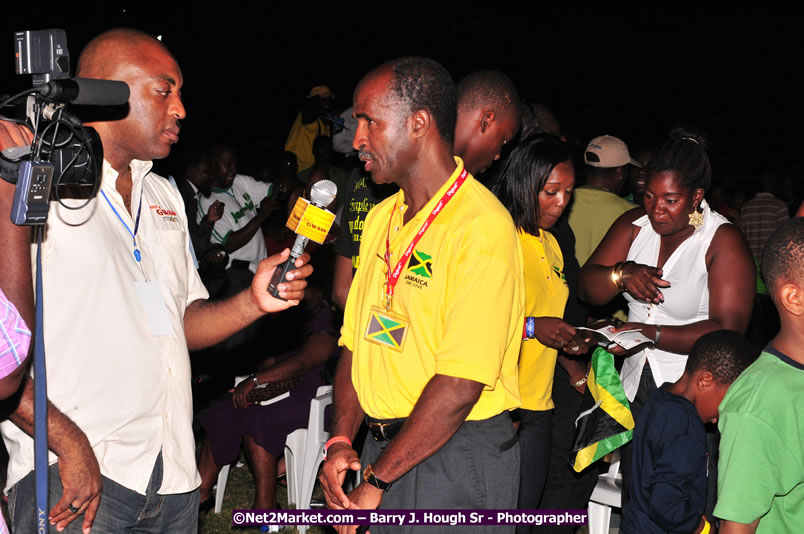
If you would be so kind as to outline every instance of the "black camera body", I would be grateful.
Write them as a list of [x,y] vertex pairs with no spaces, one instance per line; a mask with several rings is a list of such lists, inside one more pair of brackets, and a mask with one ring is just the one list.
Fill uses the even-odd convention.
[[[70,60],[65,31],[61,29],[15,32],[15,65],[17,74],[32,76],[32,88],[11,98],[8,102],[26,96],[26,124],[34,134],[34,140],[30,147],[16,147],[0,152],[0,175],[8,182],[18,184],[11,219],[17,224],[42,225],[46,220],[51,192],[56,199],[67,197],[91,198],[99,190],[103,156],[101,139],[93,128],[84,126],[80,120],[66,109],[68,102],[91,105],[121,104],[128,101],[128,86],[122,82],[69,78]],[[113,99],[105,99],[111,86],[115,90]]]

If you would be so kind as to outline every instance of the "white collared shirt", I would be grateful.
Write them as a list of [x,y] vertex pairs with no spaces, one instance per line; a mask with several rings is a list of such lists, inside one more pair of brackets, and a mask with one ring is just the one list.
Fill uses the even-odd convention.
[[[192,420],[191,371],[183,325],[185,309],[191,302],[209,297],[189,256],[186,214],[180,194],[167,180],[150,172],[151,162],[132,161],[132,215],[128,212],[115,186],[118,173],[103,161],[102,191],[81,210],[70,210],[52,201],[42,250],[44,321],[49,400],[85,432],[100,464],[101,474],[144,495],[159,450],[163,453],[164,475],[159,494],[187,493],[201,484],[196,467]],[[7,489],[33,469],[33,440],[8,420],[0,425],[10,456]],[[173,335],[153,336],[145,312],[135,289],[136,281],[158,280]],[[132,237],[122,222],[133,232],[141,195],[141,217],[136,237],[142,260],[134,260]],[[71,206],[81,205],[84,201],[66,201]],[[56,462],[56,456],[50,452],[50,463]]]
[[[198,223],[215,201],[220,201],[225,205],[222,217],[214,223],[211,238],[213,244],[225,244],[231,234],[243,228],[257,215],[261,201],[269,194],[269,184],[260,182],[249,176],[237,174],[231,186],[227,189],[218,189],[213,187],[210,197],[198,196]],[[260,262],[267,257],[267,251],[264,235],[261,229],[257,229],[255,233],[247,243],[229,254],[229,263],[227,267],[231,266],[233,260],[242,260],[250,263],[250,270],[255,273]]]
[[[662,278],[672,285],[661,290],[665,300],[658,304],[637,300],[626,292],[625,297],[629,304],[629,322],[674,326],[685,325],[709,319],[709,293],[706,254],[718,228],[729,221],[710,209],[705,200],[700,205],[703,212],[703,225],[695,229],[692,235],[678,245],[662,267]],[[633,400],[637,392],[644,363],[648,362],[657,387],[666,382],[674,382],[680,378],[686,366],[687,355],[650,347],[624,359],[621,375],[624,390],[629,400]],[[654,231],[646,214],[632,223],[640,229],[629,250],[627,260],[656,267],[661,246],[661,236]]]

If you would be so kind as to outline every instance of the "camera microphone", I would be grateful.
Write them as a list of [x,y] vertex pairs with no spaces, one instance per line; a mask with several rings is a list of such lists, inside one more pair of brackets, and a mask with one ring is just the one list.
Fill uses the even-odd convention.
[[70,78],[68,79],[53,80],[36,87],[35,90],[46,99],[57,102],[70,102],[77,105],[89,105],[112,106],[127,104],[130,93],[128,85],[123,81],[104,80],[85,78]]

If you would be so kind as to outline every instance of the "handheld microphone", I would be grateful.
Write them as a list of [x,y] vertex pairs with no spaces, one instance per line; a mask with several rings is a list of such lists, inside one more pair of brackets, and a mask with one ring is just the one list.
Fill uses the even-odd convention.
[[283,300],[279,295],[278,285],[286,281],[287,272],[293,269],[295,262],[302,254],[307,244],[311,239],[319,244],[323,243],[335,219],[335,214],[324,209],[335,200],[338,186],[329,180],[321,180],[313,185],[310,195],[310,202],[300,197],[297,201],[289,217],[286,226],[295,232],[297,236],[288,259],[276,268],[268,289],[269,293],[276,298]]
[[80,78],[71,78],[67,79],[53,80],[36,87],[36,91],[46,99],[57,102],[70,102],[77,105],[91,105],[112,106],[125,104],[129,101],[130,91],[128,85],[121,81]]

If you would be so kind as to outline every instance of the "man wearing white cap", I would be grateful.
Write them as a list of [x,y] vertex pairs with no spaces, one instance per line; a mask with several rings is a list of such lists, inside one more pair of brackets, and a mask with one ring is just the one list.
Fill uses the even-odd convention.
[[576,238],[575,254],[579,264],[583,266],[607,232],[612,223],[622,214],[637,206],[620,197],[619,193],[627,178],[627,165],[642,166],[639,162],[631,158],[627,145],[621,139],[608,135],[604,135],[592,139],[587,146],[584,156],[586,167],[586,184],[575,190],[569,212],[569,223]]

